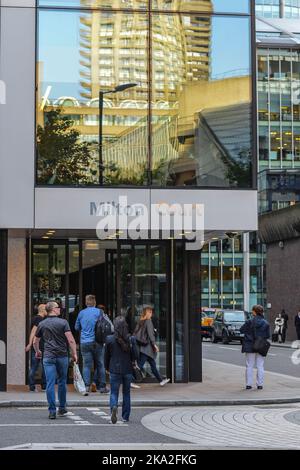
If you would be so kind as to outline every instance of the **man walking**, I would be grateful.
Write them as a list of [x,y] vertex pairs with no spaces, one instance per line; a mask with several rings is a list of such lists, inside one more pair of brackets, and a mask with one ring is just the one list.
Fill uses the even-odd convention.
[[[29,389],[32,393],[36,391],[35,375],[41,363],[42,366],[42,381],[41,388],[44,392],[46,389],[46,379],[42,359],[36,358],[35,351],[33,347],[33,343],[36,332],[40,322],[44,320],[46,315],[45,304],[40,304],[38,307],[38,313],[33,319],[31,326],[31,331],[29,340],[28,344],[25,349],[26,352],[30,352],[31,360],[31,365],[29,373]],[[43,344],[41,340],[40,348],[43,353]]]
[[90,392],[92,367],[94,365],[97,372],[97,377],[100,381],[100,393],[109,393],[109,391],[106,387],[106,378],[104,364],[104,346],[97,343],[95,339],[95,330],[96,324],[100,317],[105,313],[100,309],[96,308],[96,299],[94,295],[87,295],[85,299],[86,307],[79,314],[76,321],[75,329],[80,332],[80,347],[83,360],[83,378],[86,388],[86,396]]
[[67,414],[66,404],[67,386],[67,377],[69,360],[68,355],[68,347],[70,346],[72,355],[74,362],[78,361],[76,349],[76,343],[70,329],[68,322],[61,318],[57,318],[60,314],[60,309],[55,301],[46,303],[46,310],[47,318],[40,323],[37,329],[33,345],[36,352],[36,357],[41,359],[42,355],[40,348],[40,340],[43,339],[44,347],[43,363],[47,382],[47,397],[49,408],[49,419],[56,419],[56,413],[55,383],[57,378],[58,388],[58,395],[59,405],[58,416],[62,417]]
[[299,310],[295,318],[295,326],[297,335],[297,339],[300,340],[300,310]]

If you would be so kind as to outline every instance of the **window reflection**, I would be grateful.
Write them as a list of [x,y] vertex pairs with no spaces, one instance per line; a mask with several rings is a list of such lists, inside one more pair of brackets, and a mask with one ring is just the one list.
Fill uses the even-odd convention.
[[[250,117],[251,119],[249,60],[249,35],[249,20],[244,18],[209,17],[208,16],[183,15],[153,15],[153,50],[152,67],[153,71],[152,108],[152,183],[159,186],[190,186],[249,187],[251,183],[251,168],[250,164],[251,148]],[[235,41],[238,36],[244,45]]]
[[[197,2],[168,2],[161,0],[151,5],[163,8],[168,3],[171,10],[183,11],[186,5],[196,5],[201,13],[153,13],[150,32],[147,13],[140,11],[113,11],[108,8],[142,5],[143,1],[93,1],[101,10],[40,10],[39,17],[37,140],[37,175],[39,184],[71,185],[133,185],[223,187],[251,187],[251,85],[250,62],[250,21],[248,17],[206,16],[204,6],[211,12],[222,11],[226,2],[208,0]],[[224,11],[247,11],[243,6],[249,3],[248,2],[227,2],[233,9]],[[115,92],[115,86],[130,83],[136,86],[124,91]],[[68,6],[90,6],[91,1],[69,2]],[[101,122],[99,91],[105,93]],[[57,2],[52,6],[64,6],[66,2]],[[151,144],[147,133],[151,127]],[[49,5],[44,0],[40,5]],[[63,24],[64,36],[60,33]]]

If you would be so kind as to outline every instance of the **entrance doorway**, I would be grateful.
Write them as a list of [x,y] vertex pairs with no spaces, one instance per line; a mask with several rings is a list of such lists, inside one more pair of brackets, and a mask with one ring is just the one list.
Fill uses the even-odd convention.
[[[118,314],[125,315],[132,334],[145,306],[151,306],[154,312],[153,319],[159,351],[157,358],[157,364],[161,375],[170,377],[173,382],[189,382],[190,331],[189,324],[188,285],[188,262],[183,242],[177,241],[120,241],[80,240],[76,241],[62,240],[35,240],[31,245],[31,316],[35,313],[38,304],[54,299],[60,303],[62,314],[69,322],[77,342],[79,342],[79,336],[74,327],[78,313],[83,307],[86,294],[95,294],[98,305],[104,305],[112,320]],[[191,303],[193,312],[197,311]]]

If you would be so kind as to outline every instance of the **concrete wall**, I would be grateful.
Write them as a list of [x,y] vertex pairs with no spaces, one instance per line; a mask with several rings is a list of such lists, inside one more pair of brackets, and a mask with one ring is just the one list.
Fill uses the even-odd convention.
[[0,206],[0,228],[14,228],[33,227],[34,203],[34,144],[35,122],[35,10],[33,0],[1,0],[0,33],[0,77],[2,88],[5,87],[5,96],[4,104],[0,104]]
[[7,327],[8,331],[7,362],[7,385],[25,385],[25,360],[26,362],[25,347],[26,317],[26,240],[22,238],[9,238],[8,245],[8,323]]
[[289,323],[287,340],[296,340],[296,334],[294,326],[294,318],[297,312],[300,308],[300,278],[299,271],[300,249],[300,239],[294,239],[289,241],[284,241],[284,249],[280,248],[278,243],[268,245],[267,252],[266,278],[267,292],[267,302],[271,303],[272,307],[268,312],[268,316],[271,322],[273,332],[274,326],[274,320],[276,315],[284,308],[289,317]]

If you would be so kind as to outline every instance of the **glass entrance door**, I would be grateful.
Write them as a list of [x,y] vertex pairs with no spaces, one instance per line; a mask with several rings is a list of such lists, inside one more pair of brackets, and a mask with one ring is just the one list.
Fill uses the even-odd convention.
[[170,291],[169,274],[170,270],[169,261],[170,257],[167,256],[168,244],[151,244],[139,243],[129,244],[120,242],[118,250],[118,301],[120,313],[125,316],[129,325],[131,332],[133,332],[144,307],[149,306],[153,307],[153,322],[156,333],[156,340],[159,347],[159,352],[157,356],[157,366],[162,376],[167,376],[170,370],[169,363],[170,355],[168,350],[170,345],[169,337],[170,337],[170,308],[169,295]]

